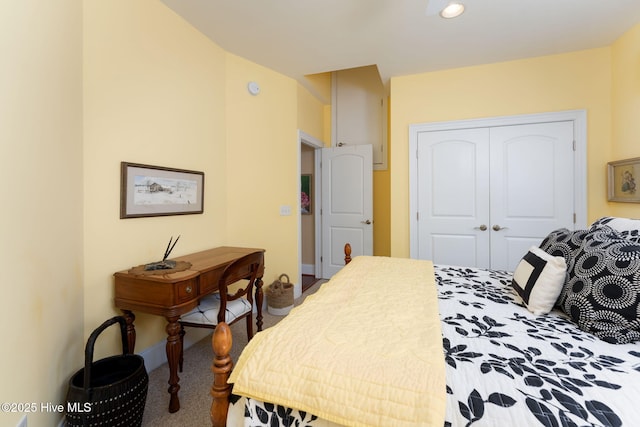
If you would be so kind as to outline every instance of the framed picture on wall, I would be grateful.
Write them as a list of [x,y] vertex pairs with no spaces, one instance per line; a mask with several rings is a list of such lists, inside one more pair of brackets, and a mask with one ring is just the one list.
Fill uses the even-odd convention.
[[307,215],[312,213],[312,201],[311,186],[311,182],[312,174],[301,174],[301,195],[300,206],[301,214],[307,214]]
[[121,162],[121,184],[120,207],[120,219],[126,218],[160,216],[203,213],[204,177],[204,172],[124,162]]
[[612,162],[608,162],[608,200],[616,202],[625,202],[640,203],[640,190],[637,186],[636,180],[640,175],[640,157]]

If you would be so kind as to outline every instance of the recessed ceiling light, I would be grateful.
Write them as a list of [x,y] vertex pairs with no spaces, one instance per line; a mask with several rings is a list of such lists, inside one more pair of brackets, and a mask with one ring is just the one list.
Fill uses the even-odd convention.
[[465,6],[461,3],[451,2],[440,12],[440,16],[448,19],[457,17],[461,15],[465,10]]

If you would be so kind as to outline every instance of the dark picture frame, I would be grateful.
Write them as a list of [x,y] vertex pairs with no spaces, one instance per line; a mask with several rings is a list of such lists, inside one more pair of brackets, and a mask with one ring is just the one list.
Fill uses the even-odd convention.
[[203,214],[204,199],[204,172],[126,162],[121,162],[120,219],[131,218],[190,214]]
[[616,202],[640,203],[640,188],[637,188],[636,178],[640,178],[640,157],[610,162],[607,164],[608,168],[608,200]]

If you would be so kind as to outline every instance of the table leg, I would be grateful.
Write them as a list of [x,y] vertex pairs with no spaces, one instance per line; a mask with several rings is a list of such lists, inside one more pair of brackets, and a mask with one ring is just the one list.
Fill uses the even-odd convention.
[[168,391],[170,394],[169,413],[176,413],[180,408],[180,404],[178,396],[178,392],[180,388],[179,383],[178,368],[180,353],[180,325],[178,322],[178,317],[167,318],[169,323],[166,327],[167,336],[166,351],[170,374]]
[[123,310],[123,316],[126,321],[127,342],[128,344],[129,354],[135,354],[135,349],[136,333],[134,323],[135,319],[135,315],[131,311],[127,310]]
[[262,331],[263,321],[262,311],[263,301],[263,292],[262,288],[263,284],[262,278],[257,278],[255,283],[256,287],[255,291],[255,295],[257,314],[256,318],[257,330],[258,332]]

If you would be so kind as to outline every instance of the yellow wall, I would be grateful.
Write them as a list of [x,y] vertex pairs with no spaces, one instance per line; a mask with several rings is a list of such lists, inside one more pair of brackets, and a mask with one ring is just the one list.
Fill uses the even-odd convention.
[[605,197],[598,197],[606,190],[606,182],[602,175],[602,159],[609,157],[611,141],[611,48],[602,48],[565,54],[392,78],[391,83],[391,139],[393,143],[393,155],[391,159],[391,255],[409,257],[409,218],[408,133],[410,124],[510,115],[581,109],[587,110],[588,148],[587,152],[588,186],[588,222],[609,212]]
[[[157,0],[120,0],[79,2],[67,0],[50,7],[34,1],[8,3],[0,8],[3,39],[11,48],[1,75],[3,125],[0,129],[4,155],[0,169],[4,184],[4,200],[11,201],[11,209],[2,209],[3,238],[11,244],[2,245],[2,257],[12,268],[2,269],[6,295],[4,348],[13,350],[2,352],[3,401],[63,403],[69,377],[82,365],[86,338],[100,323],[119,312],[113,305],[113,272],[160,258],[170,236],[182,236],[174,251],[176,256],[224,244],[260,246],[267,250],[266,284],[284,271],[297,278],[298,118],[300,113],[306,125],[315,123],[312,133],[325,127],[324,107],[298,107],[298,84],[292,79],[225,52]],[[204,214],[132,219],[119,219],[121,161],[205,171]],[[165,320],[137,312],[137,353],[165,339]],[[99,338],[94,357],[99,358],[121,351],[114,327]],[[29,415],[29,425],[57,425],[62,415],[41,413]],[[249,80],[259,81],[263,91],[255,98],[245,88]],[[0,424],[15,425],[21,416],[2,413]],[[293,207],[292,216],[279,216],[281,204]]]
[[[226,101],[227,181],[228,193],[226,204],[228,216],[227,243],[231,245],[256,246],[266,249],[264,284],[268,285],[282,273],[286,273],[292,278],[298,277],[298,222],[297,218],[299,195],[297,113],[297,84],[294,80],[233,55],[227,53],[227,97]],[[249,81],[257,81],[261,88],[259,96],[251,96],[245,87]],[[292,215],[280,216],[280,208],[283,204],[291,207]]]
[[[374,243],[373,254],[376,256],[391,256],[391,205],[391,162],[392,148],[389,123],[387,123],[387,164],[388,166],[386,170],[373,170],[373,214],[374,218],[373,231]],[[390,110],[390,102],[388,102],[388,117]]]
[[[170,237],[182,236],[172,255],[177,256],[223,244],[227,241],[227,178],[226,143],[226,53],[161,3],[153,0],[84,1],[84,167],[85,251],[85,337],[105,319],[120,313],[113,305],[113,272],[160,259]],[[120,219],[118,210],[120,197],[119,176],[121,161],[205,171],[204,214],[148,218]],[[136,352],[165,338],[165,321],[159,317],[136,313],[137,339]],[[98,340],[97,357],[113,352],[118,343],[115,338]]]
[[[85,230],[86,273],[85,296],[85,336],[103,319],[119,312],[113,308],[113,272],[158,259],[170,236],[182,236],[172,255],[180,255],[224,244],[265,248],[268,253],[264,283],[268,284],[283,272],[297,278],[297,210],[298,193],[297,156],[298,85],[294,80],[224,51],[159,2],[152,0],[131,1],[120,0],[111,2],[88,2],[85,6],[85,151],[84,155],[86,223]],[[204,214],[154,218],[118,219],[120,161],[127,161],[205,171]],[[164,319],[139,313],[136,320],[139,351],[165,338]],[[259,95],[253,97],[246,88],[249,81],[257,81],[261,88]],[[289,205],[294,210],[292,216],[279,216],[280,205]],[[117,342],[115,338],[100,347],[102,353],[112,351]],[[322,124],[322,109],[316,107],[317,123]]]
[[316,98],[322,103],[326,105],[330,105],[332,96],[332,73],[329,72],[307,75],[306,75],[303,82],[306,89]]
[[374,219],[373,230],[373,256],[391,256],[391,238],[390,227],[391,221],[390,196],[390,167],[386,170],[377,170],[373,172],[373,215]]
[[[81,363],[84,344],[82,330],[84,311],[83,303],[82,106],[82,3],[75,0],[48,2],[25,0],[0,2],[0,50],[2,57],[0,76],[0,173],[2,208],[0,212],[0,258],[3,266],[0,270],[3,301],[0,320],[2,327],[2,349],[0,353],[0,402],[61,402],[69,376]],[[44,414],[38,409],[27,418],[29,426],[53,426],[60,420],[60,414]],[[0,415],[0,426],[15,426],[23,414],[2,411]]]
[[301,85],[297,85],[297,99],[298,107],[297,117],[298,121],[297,125],[299,129],[319,140],[325,142],[325,144],[330,143],[330,134],[325,136],[324,129],[324,121],[325,105]]
[[[599,160],[600,172],[604,177],[606,173],[606,161],[612,161],[640,157],[640,25],[637,25],[617,40],[612,47],[612,66],[614,78],[612,88],[612,148],[610,158]],[[640,205],[633,203],[624,203],[610,202],[611,215],[626,217],[640,218]],[[601,197],[606,197],[606,193],[601,193]]]

